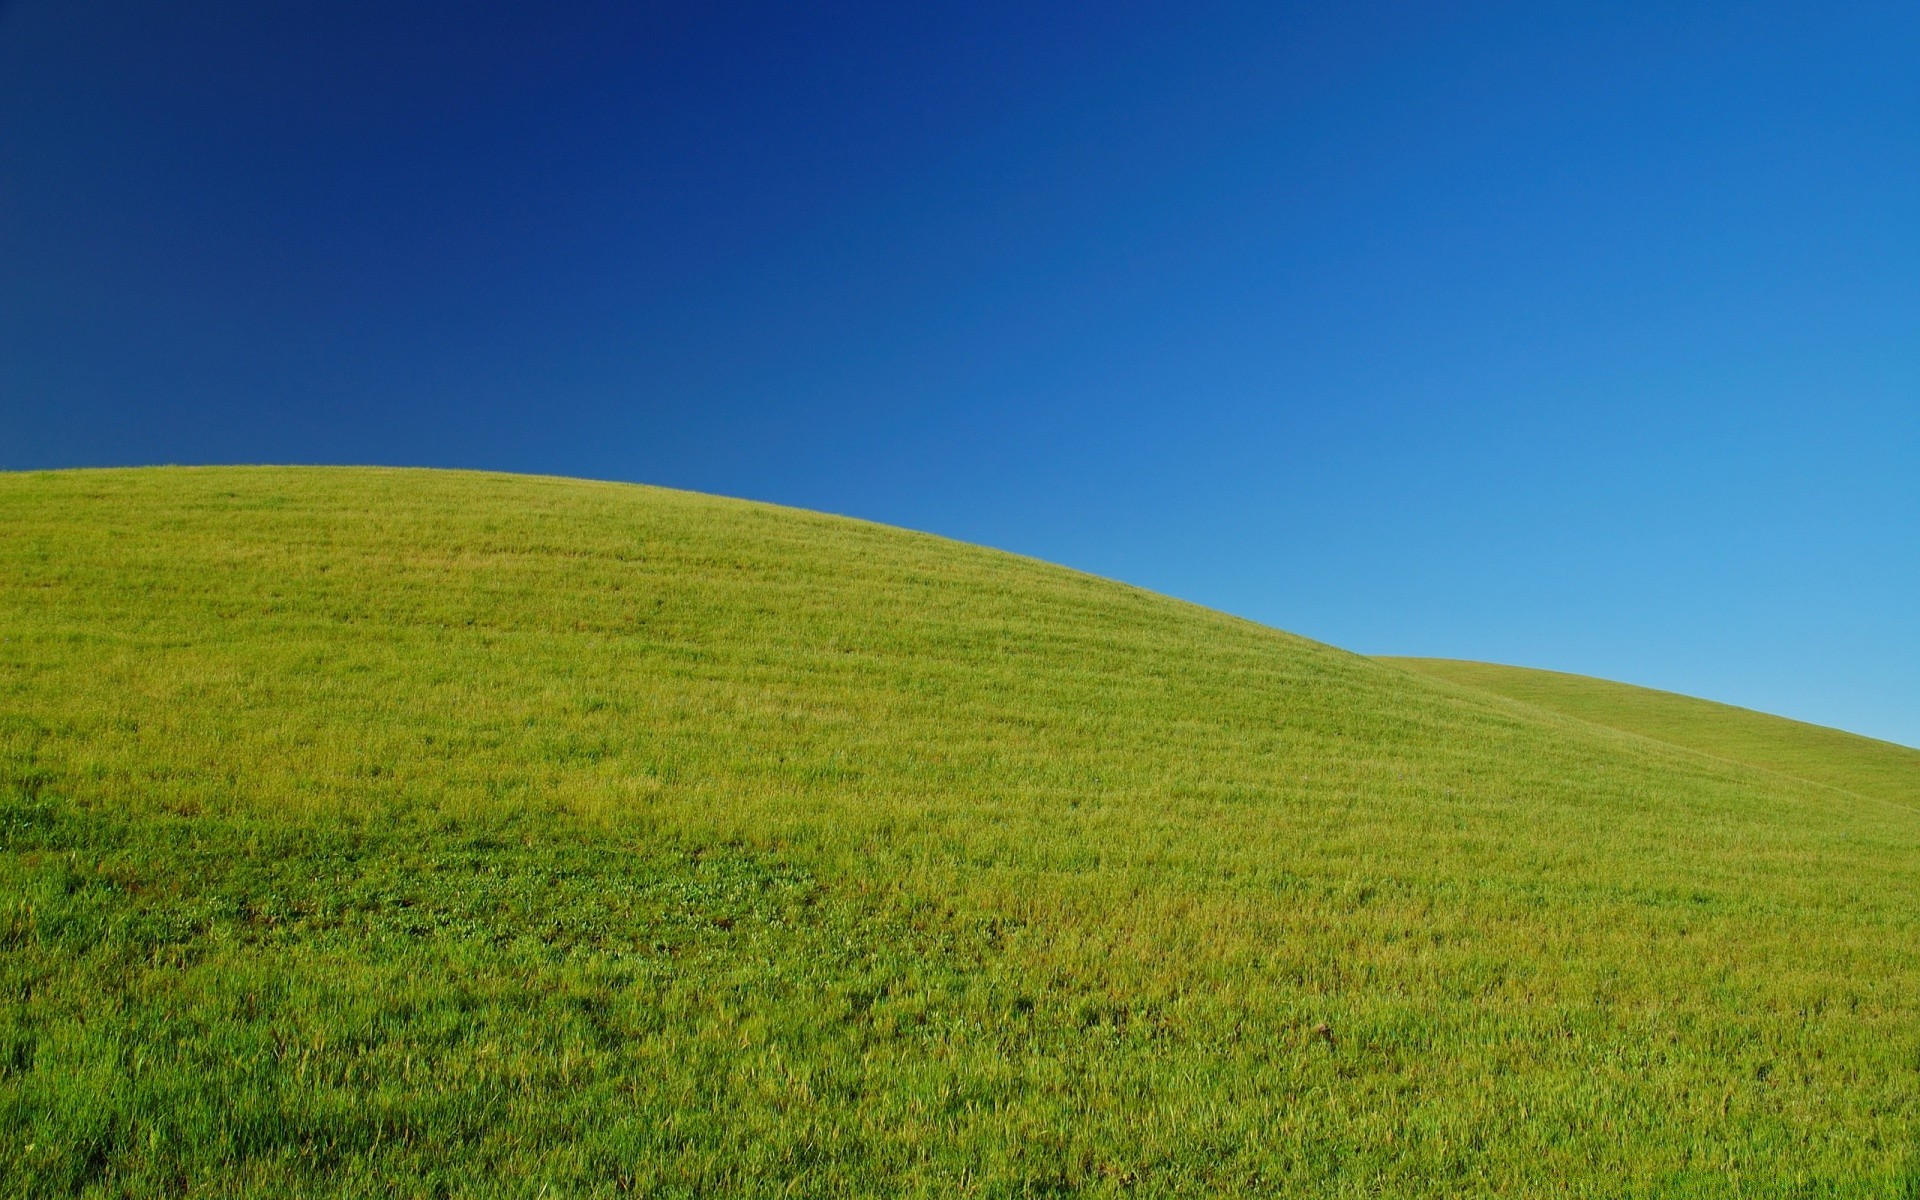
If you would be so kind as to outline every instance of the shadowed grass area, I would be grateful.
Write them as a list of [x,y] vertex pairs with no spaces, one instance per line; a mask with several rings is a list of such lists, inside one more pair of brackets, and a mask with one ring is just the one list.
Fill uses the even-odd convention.
[[1543,670],[1447,659],[1381,658],[1385,662],[1412,671],[1494,693],[1535,706],[1737,762],[1920,810],[1920,750],[1715,702],[1600,679]]
[[0,475],[0,904],[5,905],[0,1018],[0,1184],[8,1194],[696,1195],[1387,1194],[1902,1195],[1911,1184],[1920,1106],[1920,816],[1855,795],[1443,683],[1162,597],[1008,555],[843,519],[658,489],[473,473],[315,469],[171,469]]

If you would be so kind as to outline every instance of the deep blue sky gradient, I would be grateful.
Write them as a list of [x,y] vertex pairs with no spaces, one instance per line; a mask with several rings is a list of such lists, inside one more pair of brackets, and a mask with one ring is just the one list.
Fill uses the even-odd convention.
[[843,512],[1007,548],[1145,585],[1364,652],[1435,654],[1553,667],[1672,688],[1920,745],[1920,8],[1911,4],[1249,5],[726,5],[0,0],[0,468],[183,462],[368,462],[480,467],[646,481]]

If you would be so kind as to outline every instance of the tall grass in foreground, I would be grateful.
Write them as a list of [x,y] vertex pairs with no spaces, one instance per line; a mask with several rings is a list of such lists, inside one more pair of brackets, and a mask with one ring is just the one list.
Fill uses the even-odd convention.
[[0,475],[0,1186],[11,1194],[699,1195],[1378,1194],[1912,1195],[1920,1161],[1920,817],[1898,807],[1438,682],[1204,610],[1039,563],[858,522],[656,489],[491,475],[369,470],[203,469]]

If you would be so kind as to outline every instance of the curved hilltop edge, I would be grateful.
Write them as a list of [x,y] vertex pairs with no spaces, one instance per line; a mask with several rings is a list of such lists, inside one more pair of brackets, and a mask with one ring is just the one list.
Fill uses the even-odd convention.
[[1379,661],[1436,678],[1490,692],[1537,707],[1780,774],[1920,809],[1920,749],[1708,700],[1596,678],[1546,670],[1460,660],[1382,656]]
[[383,1188],[430,1176],[467,1195],[606,1190],[881,1195],[987,1192],[1717,1194],[1739,1186],[1885,1191],[1909,1174],[1920,1107],[1920,819],[1906,811],[1422,676],[1191,605],[1024,558],[858,521],[658,488],[476,473],[338,468],[173,468],[0,475],[0,885],[15,1005],[0,1010],[0,1111],[25,1151],[0,1159],[0,1184],[18,1191]]

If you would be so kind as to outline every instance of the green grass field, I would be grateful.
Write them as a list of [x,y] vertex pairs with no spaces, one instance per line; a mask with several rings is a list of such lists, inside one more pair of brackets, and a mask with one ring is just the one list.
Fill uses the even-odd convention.
[[1709,701],[1599,679],[1542,670],[1442,659],[1392,658],[1381,660],[1413,671],[1502,695],[1510,699],[1736,762],[1905,807],[1920,815],[1920,750]]
[[1523,695],[1506,675],[1429,677],[1135,589],[1004,554],[850,520],[658,489],[544,478],[360,469],[162,469],[0,475],[0,1186],[5,1195],[744,1196],[1334,1195],[1920,1196],[1920,815],[1888,798],[1915,788],[1914,758],[1844,735],[1735,735],[1627,691]]

